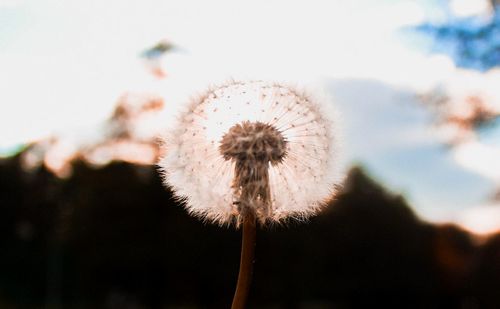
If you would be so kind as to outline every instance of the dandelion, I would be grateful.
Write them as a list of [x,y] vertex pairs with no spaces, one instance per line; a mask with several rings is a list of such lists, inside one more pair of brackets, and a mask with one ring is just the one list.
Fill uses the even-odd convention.
[[291,87],[260,81],[232,82],[211,89],[191,102],[181,114],[175,127],[163,137],[165,155],[158,164],[163,173],[165,184],[171,187],[177,197],[183,201],[190,214],[222,225],[234,223],[238,227],[243,226],[243,240],[240,270],[233,308],[240,308],[244,305],[251,275],[256,222],[263,224],[283,221],[288,218],[304,219],[314,214],[328,202],[334,194],[340,179],[337,160],[338,140],[331,111],[326,103]]
[[[338,142],[331,113],[326,104],[292,88],[258,81],[246,82],[233,82],[211,89],[190,103],[180,117],[175,127],[163,137],[165,154],[159,165],[165,177],[165,183],[173,188],[176,195],[185,201],[186,209],[193,215],[221,224],[236,222],[242,223],[242,214],[251,209],[262,223],[280,221],[290,217],[305,218],[317,212],[332,195],[340,178],[337,159]],[[242,201],[242,194],[250,195],[252,202]]]

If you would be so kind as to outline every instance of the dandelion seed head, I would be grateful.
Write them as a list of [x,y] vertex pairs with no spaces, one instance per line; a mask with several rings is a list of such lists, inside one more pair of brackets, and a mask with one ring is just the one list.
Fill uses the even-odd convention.
[[339,172],[338,153],[338,136],[333,115],[326,100],[317,99],[292,87],[260,81],[238,82],[234,81],[213,88],[191,101],[180,115],[175,126],[162,137],[165,156],[158,162],[166,185],[171,186],[177,197],[185,202],[185,206],[190,214],[221,224],[240,222],[246,211],[252,211],[262,223],[281,221],[291,217],[302,219],[313,215],[332,198],[342,177]]

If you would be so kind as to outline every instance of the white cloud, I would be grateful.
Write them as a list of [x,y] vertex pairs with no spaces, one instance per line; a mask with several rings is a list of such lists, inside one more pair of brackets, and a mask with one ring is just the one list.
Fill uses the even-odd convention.
[[486,235],[492,233],[496,233],[500,231],[500,203],[496,202],[490,202],[460,210],[442,209],[436,208],[431,211],[424,212],[420,212],[420,214],[424,219],[437,224],[455,224],[469,231],[478,235]]
[[0,0],[0,8],[13,8],[18,7],[24,4],[26,2],[23,0]]
[[490,12],[491,8],[489,1],[485,0],[452,0],[450,3],[450,7],[453,13],[457,16],[462,17],[466,17],[475,15],[486,14]]
[[500,184],[500,147],[486,145],[476,141],[468,141],[453,148],[452,155],[455,160],[464,167],[496,182]]
[[470,208],[458,213],[456,217],[455,222],[469,230],[479,234],[485,234],[492,233],[500,231],[500,203],[491,203],[489,204]]
[[[448,67],[400,47],[392,38],[391,31],[409,21],[416,22],[421,18],[414,4],[407,2],[394,6],[362,4],[349,1],[314,1],[301,3],[285,1],[270,1],[257,4],[224,0],[207,2],[191,1],[160,2],[102,1],[71,2],[48,0],[40,2],[26,2],[31,22],[0,55],[0,82],[8,87],[0,93],[0,101],[8,103],[8,110],[0,115],[0,129],[5,132],[0,141],[0,145],[6,146],[45,135],[52,131],[95,122],[105,116],[118,96],[125,91],[158,90],[167,96],[166,101],[171,104],[194,89],[203,89],[207,84],[230,78],[276,79],[312,83],[323,77],[350,77],[373,78],[397,84],[416,84],[428,82],[431,67],[434,76],[439,75],[436,70],[442,66],[445,72]],[[169,77],[166,82],[156,82],[143,72],[137,57],[141,51],[163,38],[171,39],[188,53],[168,56],[165,62]]]

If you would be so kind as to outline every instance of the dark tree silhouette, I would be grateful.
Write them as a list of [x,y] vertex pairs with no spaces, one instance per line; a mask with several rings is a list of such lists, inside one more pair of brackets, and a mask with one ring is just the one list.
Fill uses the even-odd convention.
[[[175,306],[185,307],[222,308],[229,306],[237,273],[240,238],[238,232],[213,226],[191,218],[163,187],[154,167],[115,162],[102,168],[96,168],[80,160],[73,161],[73,175],[63,181],[42,168],[26,172],[21,168],[20,155],[0,162],[0,307],[37,308],[43,305],[70,308],[159,308]],[[343,192],[324,212],[306,224],[291,222],[288,228],[277,226],[258,231],[255,280],[250,295],[250,308],[270,306],[281,308],[320,306],[326,307],[363,308],[378,306],[404,308],[455,308],[482,303],[495,307],[500,305],[500,299],[493,290],[500,282],[494,271],[499,267],[497,235],[481,247],[475,244],[470,234],[454,226],[434,226],[418,219],[401,196],[391,194],[367,176],[361,168],[355,168],[350,173]]]

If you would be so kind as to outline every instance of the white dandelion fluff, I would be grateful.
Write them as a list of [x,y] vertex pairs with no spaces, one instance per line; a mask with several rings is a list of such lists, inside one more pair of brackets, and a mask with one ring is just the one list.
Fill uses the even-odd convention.
[[315,98],[291,87],[260,81],[244,82],[231,82],[211,89],[199,97],[191,101],[181,114],[174,128],[162,137],[165,156],[158,162],[166,185],[171,186],[177,196],[185,201],[185,207],[192,214],[221,224],[234,222],[239,223],[249,211],[262,223],[282,220],[289,217],[304,218],[314,214],[331,199],[340,180],[338,157],[338,137],[332,112],[327,101]]

